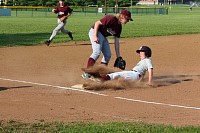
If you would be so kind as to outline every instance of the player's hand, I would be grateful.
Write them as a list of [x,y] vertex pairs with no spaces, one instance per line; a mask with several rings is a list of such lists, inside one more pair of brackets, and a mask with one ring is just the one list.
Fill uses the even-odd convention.
[[60,19],[61,23],[62,22],[68,18],[64,16],[61,18]]
[[56,9],[52,9],[52,12],[55,13],[56,11]]
[[147,85],[151,87],[153,87],[153,84],[149,82],[145,85]]
[[94,37],[94,42],[98,43],[99,41],[98,37]]

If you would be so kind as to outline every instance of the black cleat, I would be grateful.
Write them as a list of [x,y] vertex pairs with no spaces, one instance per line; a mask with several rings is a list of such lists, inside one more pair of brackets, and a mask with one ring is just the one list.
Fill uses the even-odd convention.
[[71,39],[72,41],[73,39],[72,32],[68,32],[68,34]]
[[46,43],[45,44],[48,46],[49,46],[51,42],[52,41],[48,40],[44,42]]

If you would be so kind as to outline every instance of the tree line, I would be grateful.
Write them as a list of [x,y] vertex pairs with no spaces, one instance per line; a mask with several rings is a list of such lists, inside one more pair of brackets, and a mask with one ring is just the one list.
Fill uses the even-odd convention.
[[[101,7],[105,5],[105,1],[106,2],[106,6],[112,7],[116,6],[116,2],[117,4],[117,6],[122,7],[127,7],[133,5],[135,5],[138,0],[133,0],[135,1],[131,0],[65,0],[65,4],[67,4],[69,6],[96,6]],[[6,5],[9,6],[56,6],[58,2],[58,0],[7,0],[7,4]],[[2,2],[2,4],[4,4],[5,6],[5,4]],[[1,1],[3,1],[4,0],[0,0]]]

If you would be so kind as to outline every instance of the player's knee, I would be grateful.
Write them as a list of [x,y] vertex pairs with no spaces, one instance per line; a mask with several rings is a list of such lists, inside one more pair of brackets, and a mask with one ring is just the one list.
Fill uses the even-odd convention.
[[61,29],[61,32],[63,33],[67,33],[69,32],[64,29]]
[[99,58],[100,54],[100,52],[93,52],[91,56],[94,60],[97,60]]
[[58,29],[54,29],[53,32],[57,33],[59,30]]

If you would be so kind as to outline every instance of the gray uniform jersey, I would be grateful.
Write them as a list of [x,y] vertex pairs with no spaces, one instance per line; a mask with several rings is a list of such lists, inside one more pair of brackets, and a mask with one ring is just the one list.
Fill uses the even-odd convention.
[[153,68],[153,66],[151,60],[149,58],[145,58],[146,59],[142,59],[140,62],[139,60],[138,64],[131,70],[136,71],[141,75],[144,75],[146,71],[147,71]]

